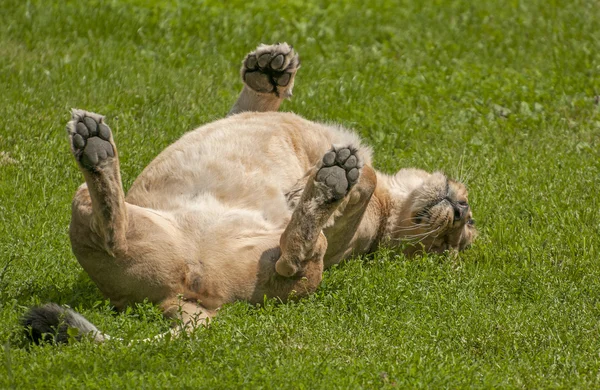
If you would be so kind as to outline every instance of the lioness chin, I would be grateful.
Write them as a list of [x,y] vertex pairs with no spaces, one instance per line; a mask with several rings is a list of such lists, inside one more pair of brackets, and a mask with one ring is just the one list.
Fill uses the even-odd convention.
[[[121,309],[130,304],[147,300],[158,305],[166,315],[178,318],[188,329],[209,319],[222,304],[240,300],[260,304],[267,296],[284,300],[309,294],[318,287],[324,269],[353,255],[369,253],[381,246],[400,247],[409,255],[421,251],[437,252],[462,250],[472,242],[475,232],[465,186],[439,172],[431,173],[416,169],[403,169],[391,176],[375,171],[371,165],[371,152],[354,133],[341,127],[312,122],[290,113],[277,112],[282,101],[291,95],[299,60],[294,50],[285,43],[259,47],[245,58],[241,71],[244,87],[228,117],[191,131],[166,149],[145,168],[125,196],[121,181],[118,154],[111,130],[101,115],[73,109],[72,119],[67,125],[72,152],[85,180],[73,199],[70,237],[73,251],[80,264],[115,307]],[[29,311],[22,320],[36,339],[55,328],[58,342],[64,340],[67,326],[75,327],[101,341],[105,336],[73,311],[51,304]]]

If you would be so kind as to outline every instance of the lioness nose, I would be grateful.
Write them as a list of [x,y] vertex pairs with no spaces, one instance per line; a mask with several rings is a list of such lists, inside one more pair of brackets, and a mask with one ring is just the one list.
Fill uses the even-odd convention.
[[457,203],[453,203],[452,205],[454,212],[454,222],[458,221],[463,220],[468,210],[468,205],[465,205]]

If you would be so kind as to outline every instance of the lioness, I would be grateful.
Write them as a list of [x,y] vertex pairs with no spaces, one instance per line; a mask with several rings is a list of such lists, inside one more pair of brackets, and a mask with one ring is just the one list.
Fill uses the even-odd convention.
[[[299,60],[291,46],[284,44],[262,45],[245,57],[241,71],[244,87],[228,117],[193,130],[167,148],[146,167],[125,196],[121,181],[117,149],[110,129],[101,115],[73,109],[72,119],[67,126],[72,152],[85,180],[73,199],[70,237],[73,251],[78,261],[103,293],[117,309],[146,299],[158,305],[166,315],[176,317],[189,327],[214,315],[221,305],[238,300],[261,303],[265,297],[276,297],[284,301],[290,296],[301,297],[316,291],[324,269],[352,255],[372,252],[382,245],[402,248],[409,255],[421,250],[435,252],[462,250],[472,242],[475,232],[465,186],[439,172],[431,173],[416,169],[403,169],[391,177],[371,168],[371,152],[354,133],[341,127],[312,122],[291,113],[277,113],[281,102],[291,95]],[[74,313],[54,305],[33,309],[23,322],[39,334],[56,325],[61,315],[68,325],[79,327],[83,333],[98,331]]]

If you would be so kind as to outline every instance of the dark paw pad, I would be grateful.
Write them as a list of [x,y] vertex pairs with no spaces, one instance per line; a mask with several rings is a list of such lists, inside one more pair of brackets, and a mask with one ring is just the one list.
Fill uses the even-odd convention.
[[74,114],[73,125],[70,131],[72,147],[76,159],[87,169],[93,169],[102,161],[115,156],[115,151],[110,141],[111,137],[111,130],[102,120],[98,115],[92,114],[86,115],[85,111]]
[[334,199],[339,199],[343,198],[346,194],[348,190],[348,181],[346,177],[346,173],[344,169],[338,166],[334,166],[330,167],[324,167],[320,169],[315,180],[325,183],[332,191]]
[[284,43],[273,45],[260,45],[255,52],[249,53],[244,61],[242,69],[242,77],[245,83],[252,89],[261,93],[272,93],[279,94],[282,88],[286,88],[292,80],[299,66],[299,59],[292,47]]
[[322,160],[323,165],[316,175],[316,180],[327,185],[331,191],[333,198],[337,200],[343,198],[350,190],[358,180],[360,175],[360,168],[363,164],[357,154],[357,150],[351,147],[334,148],[325,154]]
[[98,137],[92,137],[94,138],[89,138],[86,146],[83,150],[81,157],[81,164],[87,168],[92,168],[96,166],[100,162],[110,157],[114,157],[114,153],[112,145],[108,142]]

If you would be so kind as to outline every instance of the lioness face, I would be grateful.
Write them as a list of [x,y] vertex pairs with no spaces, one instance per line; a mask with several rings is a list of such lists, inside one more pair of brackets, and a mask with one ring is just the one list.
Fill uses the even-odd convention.
[[413,190],[409,196],[404,212],[399,219],[399,223],[392,238],[406,244],[404,251],[409,256],[419,252],[430,252],[441,253],[445,251],[459,251],[468,247],[476,236],[476,232],[471,210],[469,206],[466,187],[461,183],[448,179],[444,174],[437,172],[432,174],[419,186]]

